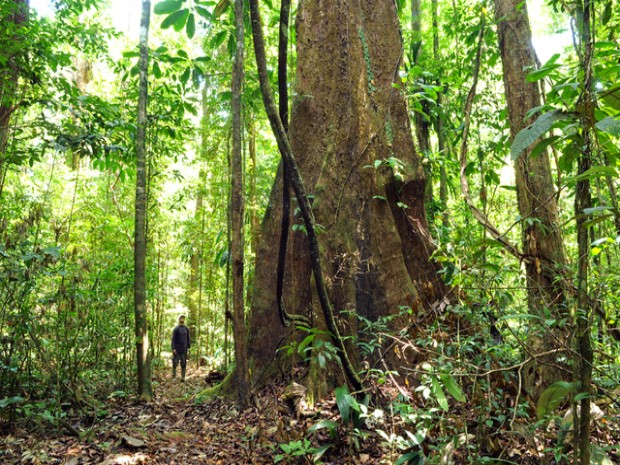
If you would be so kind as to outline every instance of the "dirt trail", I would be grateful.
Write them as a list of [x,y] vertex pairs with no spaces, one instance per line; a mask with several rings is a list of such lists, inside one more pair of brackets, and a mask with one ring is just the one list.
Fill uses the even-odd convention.
[[[279,443],[276,437],[279,416],[278,395],[260,396],[257,405],[240,415],[233,403],[217,400],[203,404],[195,404],[192,397],[206,388],[205,371],[188,368],[186,383],[171,379],[168,373],[158,375],[154,380],[155,401],[148,404],[131,399],[110,399],[106,409],[93,425],[86,426],[84,419],[68,418],[66,427],[49,431],[40,425],[22,424],[0,437],[0,464],[65,464],[69,465],[90,464],[115,465],[156,464],[273,464],[273,447]],[[80,433],[81,439],[70,434],[71,427]]]

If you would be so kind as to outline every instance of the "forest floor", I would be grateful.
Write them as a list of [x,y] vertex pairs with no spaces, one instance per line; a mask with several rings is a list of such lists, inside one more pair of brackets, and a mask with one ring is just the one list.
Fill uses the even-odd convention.
[[[402,451],[389,456],[378,435],[368,435],[359,441],[342,427],[338,429],[338,437],[330,437],[328,427],[312,434],[313,444],[304,440],[309,427],[318,422],[339,421],[339,413],[334,398],[315,406],[314,415],[297,419],[283,398],[284,386],[273,385],[254,397],[251,407],[240,414],[233,401],[217,399],[202,403],[195,403],[196,395],[206,388],[207,370],[189,368],[186,382],[171,378],[169,373],[159,373],[154,380],[155,400],[148,404],[129,397],[111,397],[106,405],[99,410],[95,420],[86,418],[83,412],[79,417],[69,409],[66,418],[53,428],[40,421],[17,421],[8,428],[8,423],[0,421],[0,464],[128,465],[145,464],[161,465],[202,464],[274,464],[277,456],[282,464],[313,463],[312,457],[323,444],[333,444],[318,463],[351,465],[395,463]],[[506,459],[492,460],[484,463],[508,463],[531,464],[543,462],[542,445],[543,437],[531,442],[509,439],[510,432],[499,429],[488,440],[502,442]],[[620,440],[620,419],[615,420],[603,428],[597,427],[598,443],[602,445],[618,444]],[[445,457],[445,451],[439,451],[441,464],[472,463],[462,443],[451,448],[450,457]],[[279,445],[300,442],[287,455]],[[613,465],[619,457],[613,450],[610,455],[614,461],[594,463]],[[457,414],[462,418],[468,416],[468,409],[461,408]],[[482,450],[473,451],[470,447],[476,457]],[[532,447],[535,441],[541,447]]]
[[[277,445],[303,436],[309,420],[296,420],[281,398],[283,387],[273,386],[255,397],[250,408],[240,414],[233,401],[217,399],[202,403],[194,402],[195,396],[206,388],[205,379],[207,371],[189,368],[185,383],[171,377],[169,373],[161,373],[154,377],[155,400],[150,403],[139,402],[136,398],[111,398],[105,408],[98,412],[97,419],[71,418],[71,411],[62,423],[53,428],[38,421],[19,421],[9,429],[0,422],[0,464],[53,464],[76,465],[96,464],[105,465],[165,464],[170,465],[193,464],[272,464],[276,455],[283,452]],[[324,463],[358,464],[380,463],[368,453],[360,452],[355,459],[342,458]],[[322,405],[329,410],[338,410],[332,400],[331,405]]]

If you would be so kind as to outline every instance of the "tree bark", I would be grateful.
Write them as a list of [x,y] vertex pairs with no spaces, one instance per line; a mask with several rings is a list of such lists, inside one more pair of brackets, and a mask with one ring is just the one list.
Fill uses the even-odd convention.
[[590,239],[587,215],[585,211],[592,206],[590,179],[586,174],[593,165],[593,156],[595,152],[594,123],[593,119],[595,103],[593,88],[593,40],[591,30],[591,23],[593,11],[593,3],[589,0],[578,1],[575,12],[578,16],[577,23],[582,25],[580,33],[580,64],[584,74],[583,87],[577,106],[584,109],[581,115],[582,137],[581,150],[578,157],[578,176],[580,176],[575,188],[575,214],[577,226],[578,258],[577,293],[577,308],[575,313],[576,345],[577,353],[574,370],[574,379],[579,392],[583,396],[579,402],[579,409],[574,404],[575,454],[575,463],[586,465],[591,464],[591,416],[592,376],[594,357],[591,339],[591,305],[588,290],[588,283],[590,248]]
[[[405,305],[413,310],[412,319],[422,318],[430,308],[439,306],[447,291],[437,274],[438,268],[429,258],[433,250],[424,210],[425,179],[421,163],[414,149],[407,110],[402,93],[396,86],[402,55],[402,46],[395,6],[392,2],[371,1],[352,4],[338,0],[326,11],[319,0],[306,0],[300,5],[297,18],[297,97],[293,104],[290,132],[291,147],[308,191],[313,197],[312,211],[321,231],[319,253],[329,297],[337,314],[338,329],[346,334],[355,333],[356,321],[347,311],[372,319],[397,313]],[[277,266],[273,238],[278,237],[282,189],[279,177],[274,185],[263,224],[257,256],[254,297],[250,327],[250,344],[256,378],[275,370],[271,362],[282,354],[276,351],[290,333],[279,321],[275,295]],[[293,231],[287,257],[284,301],[290,313],[308,316],[320,330],[327,328],[313,282],[311,257],[302,224]],[[343,382],[332,373],[326,385]],[[413,360],[409,358],[397,362],[405,365]],[[292,221],[299,223],[299,218],[293,215]],[[402,324],[404,317],[393,321]]]
[[197,347],[200,342],[198,338],[198,323],[200,319],[199,312],[199,295],[201,279],[201,261],[203,237],[204,232],[202,227],[204,215],[203,207],[204,197],[204,183],[205,177],[204,170],[201,169],[199,175],[199,183],[196,195],[196,200],[194,216],[194,236],[192,247],[192,252],[190,258],[190,274],[187,303],[188,304],[189,316],[188,326],[191,336]]
[[[549,311],[558,320],[567,316],[564,269],[566,261],[557,210],[556,194],[552,179],[548,154],[544,152],[535,158],[530,155],[534,145],[515,160],[515,173],[519,214],[522,219],[522,240],[525,265],[529,309],[531,313],[547,318],[544,311]],[[518,0],[495,0],[495,16],[498,23],[499,46],[502,58],[505,90],[512,138],[534,120],[526,117],[528,111],[542,104],[538,83],[531,83],[526,80],[527,71],[536,65],[526,4]],[[537,399],[541,392],[553,382],[563,379],[570,379],[570,374],[555,363],[555,357],[535,361],[524,368],[524,388],[533,400]],[[529,349],[533,354],[566,347],[567,334],[559,327],[550,328],[541,326],[533,329],[528,340]]]
[[237,390],[239,408],[244,408],[249,404],[250,388],[248,373],[247,342],[247,334],[245,320],[244,289],[244,209],[242,139],[241,97],[243,84],[244,70],[244,41],[243,0],[235,0],[236,42],[237,46],[233,68],[232,91],[232,188],[231,204],[232,240],[231,244],[233,293],[233,333],[235,349],[236,371],[235,381]]
[[148,327],[146,305],[146,214],[147,210],[146,199],[146,159],[147,155],[146,140],[148,88],[148,36],[150,20],[150,0],[143,0],[140,32],[139,89],[136,146],[137,169],[135,211],[134,266],[135,279],[134,283],[135,325],[136,346],[137,350],[138,393],[142,400],[150,401],[153,397],[151,381],[150,362],[148,356]]

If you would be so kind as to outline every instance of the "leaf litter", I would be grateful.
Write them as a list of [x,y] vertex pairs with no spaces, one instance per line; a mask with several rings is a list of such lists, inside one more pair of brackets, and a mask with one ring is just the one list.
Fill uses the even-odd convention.
[[[66,418],[72,428],[35,427],[27,420],[18,421],[9,431],[6,424],[0,423],[0,463],[4,465],[40,465],[51,464],[74,465],[126,465],[147,464],[160,465],[211,464],[215,465],[244,464],[273,464],[276,457],[283,452],[281,445],[291,444],[310,445],[317,450],[326,449],[318,463],[351,465],[394,463],[403,452],[386,447],[379,435],[366,431],[363,441],[356,442],[350,427],[343,426],[334,397],[320,402],[311,410],[300,408],[297,402],[291,400],[290,389],[280,384],[271,384],[253,398],[252,406],[240,414],[233,401],[218,398],[202,404],[193,402],[195,395],[204,390],[208,374],[203,368],[195,371],[185,383],[170,379],[168,374],[158,376],[155,384],[155,399],[148,404],[133,398],[110,398],[107,402],[105,415],[93,422],[87,418]],[[451,404],[451,416],[445,418],[442,428],[462,429],[457,423],[465,421],[471,434],[457,436],[447,447],[441,446],[429,435],[423,447],[425,454],[441,456],[441,464],[469,463],[474,443],[479,456],[501,456],[513,463],[533,464],[540,462],[554,435],[541,435],[527,441],[527,433],[515,434],[529,427],[526,418],[510,432],[503,427],[487,429],[473,413],[474,405]],[[599,443],[619,444],[620,428],[616,421],[608,423],[600,422],[596,431]],[[279,463],[312,463],[312,454],[287,458]],[[392,431],[404,436],[406,432],[402,425],[391,424]],[[391,393],[383,386],[381,395],[393,399],[398,393]],[[69,429],[79,431],[77,438]],[[423,409],[422,403],[411,406]],[[412,404],[419,403],[413,395]],[[553,434],[551,425],[546,429]],[[610,450],[613,459],[618,457]]]

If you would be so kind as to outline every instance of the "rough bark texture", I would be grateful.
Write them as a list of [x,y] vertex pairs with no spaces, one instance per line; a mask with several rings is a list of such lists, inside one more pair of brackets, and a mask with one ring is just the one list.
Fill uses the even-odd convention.
[[[352,311],[371,319],[399,312],[402,306],[412,307],[414,319],[443,300],[446,290],[437,273],[438,267],[428,260],[433,249],[424,210],[425,179],[421,164],[414,150],[406,105],[401,92],[392,85],[399,81],[398,72],[401,63],[402,47],[394,3],[375,0],[352,4],[338,0],[326,6],[322,0],[305,0],[300,3],[297,20],[298,54],[296,98],[293,103],[290,133],[291,144],[307,189],[314,197],[313,208],[316,220],[323,230],[319,237],[323,267],[334,308],[338,311]],[[264,221],[258,250],[250,340],[255,377],[259,378],[275,366],[270,364],[290,331],[280,323],[275,299],[276,275],[276,243],[279,236],[281,185],[280,173],[274,187]],[[289,248],[284,299],[288,312],[309,316],[319,328],[325,329],[314,291],[306,238],[302,230],[292,232]],[[373,169],[375,160],[387,160],[391,157],[399,158],[405,167],[394,171],[384,165]],[[346,334],[354,331],[355,320],[340,313],[339,324]]]
[[[519,213],[522,218],[522,238],[528,293],[528,305],[531,313],[542,315],[548,309],[557,319],[566,315],[564,268],[566,263],[561,232],[558,219],[556,196],[551,175],[549,159],[546,152],[536,157],[529,156],[535,144],[515,161],[515,172]],[[531,41],[531,33],[526,4],[518,0],[495,0],[495,15],[498,22],[498,31],[511,133],[512,138],[525,127],[534,121],[526,118],[527,111],[542,104],[538,83],[531,83],[526,80],[527,71],[537,63]],[[524,387],[533,400],[550,384],[560,379],[566,379],[567,373],[555,366],[552,357],[528,365],[525,370]],[[532,354],[566,347],[566,334],[559,328],[541,328],[533,328],[528,343]]]
[[584,109],[581,119],[582,135],[581,153],[578,158],[578,175],[583,177],[575,184],[575,214],[577,226],[578,258],[576,328],[576,354],[574,379],[581,394],[585,394],[579,402],[579,410],[574,404],[575,418],[575,452],[575,462],[584,465],[591,464],[591,400],[594,390],[592,380],[594,361],[594,352],[591,339],[591,306],[588,288],[590,245],[591,238],[589,233],[588,218],[583,212],[592,206],[590,178],[584,175],[593,167],[593,155],[595,151],[594,123],[593,119],[595,104],[595,97],[592,59],[594,46],[591,30],[591,20],[595,5],[589,0],[584,0],[583,3],[578,2],[576,10],[577,18],[583,26],[580,39],[581,45],[580,63],[584,73],[583,90],[578,102]]
[[145,274],[146,254],[146,138],[147,114],[148,86],[148,36],[150,20],[150,4],[149,0],[143,0],[140,32],[139,89],[137,124],[136,147],[137,170],[135,208],[134,271],[135,330],[137,355],[138,394],[142,400],[151,400],[153,396],[151,381],[150,363],[148,359],[149,347],[147,323],[146,298],[146,278]]
[[233,335],[234,339],[236,368],[235,377],[239,406],[244,409],[249,403],[250,390],[248,377],[247,334],[245,319],[244,278],[244,236],[243,232],[244,222],[243,171],[242,137],[241,98],[243,84],[244,46],[243,0],[235,0],[236,42],[237,48],[233,68],[232,97],[232,180],[231,207],[231,221],[232,237],[231,246],[233,297]]

